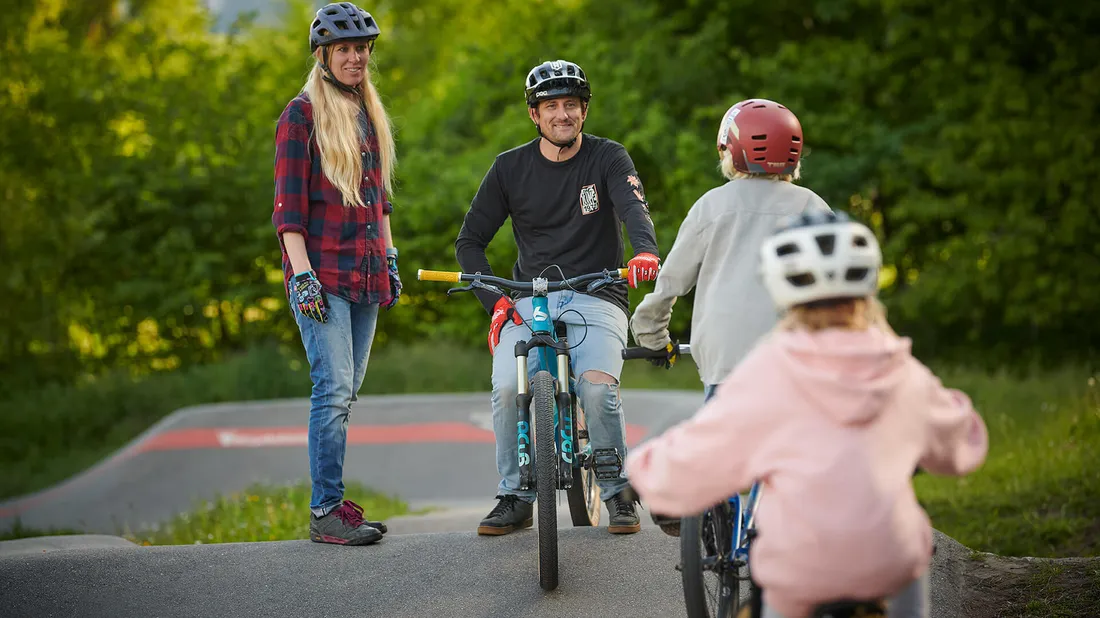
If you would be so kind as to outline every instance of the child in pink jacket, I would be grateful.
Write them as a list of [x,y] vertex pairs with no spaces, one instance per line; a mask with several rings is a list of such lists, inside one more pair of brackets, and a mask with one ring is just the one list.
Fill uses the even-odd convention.
[[882,254],[871,230],[839,213],[803,215],[765,242],[761,250],[761,273],[771,298],[786,314],[780,322],[721,383],[715,396],[692,418],[632,450],[625,467],[635,489],[653,512],[675,516],[694,515],[761,480],[764,488],[757,516],[758,535],[750,551],[751,574],[764,591],[765,617],[806,617],[815,605],[844,598],[871,599],[891,597],[891,616],[927,616],[927,576],[932,554],[932,528],[911,487],[911,475],[917,466],[933,474],[963,475],[975,470],[984,460],[988,442],[985,426],[964,393],[947,387],[910,354],[910,340],[893,334],[875,297]]

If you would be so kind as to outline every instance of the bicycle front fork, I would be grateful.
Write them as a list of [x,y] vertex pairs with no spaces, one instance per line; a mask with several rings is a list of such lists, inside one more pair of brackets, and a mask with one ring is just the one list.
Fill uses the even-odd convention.
[[[531,348],[540,346],[543,342],[537,341],[533,344],[521,341],[517,343],[515,352],[517,367],[517,437],[520,479],[520,489],[528,490],[534,487],[530,408],[533,396],[528,391],[528,354]],[[555,438],[559,488],[568,489],[572,484],[572,468],[574,460],[573,425],[571,410],[571,396],[568,380],[559,377],[556,381],[556,390],[555,394],[556,410],[554,422],[556,434]],[[557,366],[557,376],[569,376],[569,359],[567,350],[558,349],[556,354]]]

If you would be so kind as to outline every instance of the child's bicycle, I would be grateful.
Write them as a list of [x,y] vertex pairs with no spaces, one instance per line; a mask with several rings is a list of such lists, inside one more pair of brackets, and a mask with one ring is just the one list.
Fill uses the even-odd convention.
[[[750,545],[756,535],[755,516],[761,497],[761,483],[753,483],[747,498],[736,495],[709,508],[699,515],[681,518],[679,527],[681,562],[676,568],[681,574],[688,618],[760,618],[762,614],[762,595],[752,578],[748,563]],[[881,602],[841,601],[817,607],[813,618],[885,617]],[[654,350],[638,347],[623,349],[623,359],[663,359],[672,364],[680,356],[690,354],[690,345],[673,344],[666,350]]]
[[[547,591],[557,588],[559,579],[557,533],[557,490],[565,490],[573,526],[595,526],[599,524],[601,503],[597,479],[618,479],[622,470],[622,454],[615,449],[591,449],[583,408],[578,405],[565,324],[551,321],[547,296],[549,292],[579,288],[590,293],[611,285],[626,284],[627,268],[582,275],[558,282],[536,277],[531,283],[478,274],[418,270],[418,279],[426,281],[469,282],[467,286],[448,290],[448,294],[483,289],[505,295],[504,289],[531,293],[533,302],[530,340],[517,342],[515,349],[519,379],[517,436],[521,490],[535,487],[538,512],[538,561],[540,586]],[[528,380],[528,353],[537,348],[540,353],[540,369]]]
[[[747,501],[736,495],[708,509],[698,516],[680,518],[681,563],[676,567],[681,573],[688,618],[725,618],[733,616],[742,605],[742,582],[751,582],[747,567],[749,543],[753,529],[753,515],[760,498],[760,484],[754,484]],[[690,354],[690,345],[672,343],[667,350],[653,350],[639,347],[627,348],[622,353],[623,360],[638,359],[663,359],[673,365],[679,356]]]

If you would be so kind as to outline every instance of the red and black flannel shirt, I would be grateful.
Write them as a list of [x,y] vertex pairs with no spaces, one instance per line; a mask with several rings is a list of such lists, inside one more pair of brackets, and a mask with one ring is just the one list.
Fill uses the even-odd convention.
[[312,138],[313,126],[312,106],[306,94],[302,93],[288,104],[278,122],[276,136],[274,212],[272,218],[281,245],[285,288],[290,296],[290,281],[294,273],[281,236],[286,232],[298,232],[304,236],[309,260],[324,290],[355,303],[381,304],[390,301],[391,295],[381,223],[383,215],[393,211],[382,183],[379,148],[373,125],[364,113],[359,119],[365,135],[361,149],[364,171],[360,191],[365,207],[343,205],[342,194],[323,174],[319,149]]

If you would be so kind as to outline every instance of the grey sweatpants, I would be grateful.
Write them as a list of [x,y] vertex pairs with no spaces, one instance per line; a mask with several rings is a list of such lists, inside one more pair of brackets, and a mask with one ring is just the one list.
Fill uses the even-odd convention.
[[[888,600],[888,618],[929,618],[929,572],[925,571],[924,575],[909,584]],[[763,610],[763,618],[788,618],[772,609],[765,604]]]

